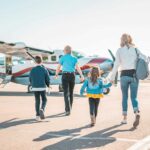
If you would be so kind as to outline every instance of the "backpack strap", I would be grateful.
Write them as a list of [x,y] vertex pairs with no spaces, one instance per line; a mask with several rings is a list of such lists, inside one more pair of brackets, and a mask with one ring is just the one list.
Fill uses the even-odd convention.
[[137,58],[139,58],[139,54],[137,48],[135,48],[135,53],[136,51]]

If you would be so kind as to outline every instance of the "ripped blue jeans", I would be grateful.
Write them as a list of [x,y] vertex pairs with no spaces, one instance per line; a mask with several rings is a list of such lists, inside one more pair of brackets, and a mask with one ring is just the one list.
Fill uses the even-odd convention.
[[139,81],[132,77],[124,76],[122,76],[121,79],[121,83],[122,99],[122,107],[123,115],[127,115],[128,107],[128,99],[129,87],[130,89],[130,96],[132,104],[132,105],[134,112],[135,113],[139,112],[138,102],[137,97],[138,88],[139,84]]

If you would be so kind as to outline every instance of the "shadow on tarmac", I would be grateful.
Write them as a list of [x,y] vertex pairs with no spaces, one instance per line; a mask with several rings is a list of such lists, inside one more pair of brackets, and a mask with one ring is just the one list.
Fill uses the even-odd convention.
[[33,96],[33,93],[20,92],[12,91],[2,91],[4,92],[0,92],[0,96],[16,96],[14,97],[19,96]]
[[56,118],[65,117],[66,116],[64,111],[63,113],[59,113],[54,115],[48,116],[45,118]]
[[65,136],[68,137],[69,136],[74,137],[80,135],[80,133],[79,132],[83,129],[90,128],[90,125],[87,125],[79,128],[71,129],[67,129],[59,131],[53,132],[49,132],[43,135],[38,138],[37,138],[32,141],[43,141],[49,139],[58,138],[62,136],[62,134],[64,138]]
[[[4,92],[0,92],[0,96],[16,96],[14,97],[19,96],[19,97],[22,96],[33,96],[33,93],[20,92],[12,91],[2,91]],[[59,92],[51,92],[50,95],[46,95],[49,97],[63,97],[63,93]],[[80,96],[79,94],[74,94],[74,97],[82,97],[84,96]]]
[[4,129],[16,126],[20,125],[29,124],[38,123],[47,122],[49,121],[42,121],[38,122],[34,119],[30,119],[18,120],[18,118],[14,118],[9,120],[8,120],[4,122],[0,123],[0,130],[3,129]]
[[[16,126],[21,125],[28,124],[39,123],[43,123],[48,122],[50,121],[45,120],[38,122],[34,119],[30,119],[18,120],[20,118],[14,118],[9,120],[8,120],[0,123],[0,130],[3,129],[4,129]],[[52,116],[48,116],[45,118],[55,118],[64,117],[65,115],[65,113],[58,113],[60,114],[50,115]]]
[[80,135],[79,131],[80,132],[83,129],[88,128],[88,126],[86,126],[74,129],[68,129],[55,132],[48,132],[40,137],[33,140],[34,141],[38,142],[41,141],[56,138],[65,137],[67,138],[59,142],[52,145],[49,145],[41,149],[42,150],[59,150],[63,148],[63,150],[72,150],[87,149],[99,147],[101,147],[116,141],[116,138],[111,136],[119,132],[125,132],[134,131],[134,129],[133,128],[125,130],[112,130],[119,127],[123,125],[121,124],[118,125],[115,125],[111,127],[95,132],[88,134],[79,138],[75,138],[75,137]]

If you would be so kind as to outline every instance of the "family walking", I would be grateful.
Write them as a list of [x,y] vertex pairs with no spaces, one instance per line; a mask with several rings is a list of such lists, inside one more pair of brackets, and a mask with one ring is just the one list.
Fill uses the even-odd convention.
[[[96,118],[98,113],[98,108],[101,98],[103,98],[103,89],[111,87],[115,80],[116,75],[119,67],[121,71],[120,80],[122,96],[122,110],[123,120],[121,121],[122,125],[127,123],[128,101],[128,92],[130,87],[130,94],[133,110],[135,115],[135,119],[133,123],[133,127],[137,127],[139,125],[140,117],[140,113],[138,101],[137,96],[138,92],[139,80],[135,77],[136,71],[137,55],[144,58],[144,56],[136,47],[133,43],[131,36],[127,34],[123,34],[121,38],[121,42],[120,47],[117,51],[113,69],[110,78],[107,80],[111,81],[107,84],[104,84],[101,76],[102,72],[101,68],[94,66],[92,67],[88,77],[85,79],[83,75],[77,60],[72,54],[72,49],[69,45],[64,48],[64,55],[60,58],[55,77],[56,79],[62,69],[62,84],[64,92],[64,96],[65,110],[66,116],[70,116],[73,104],[73,94],[75,83],[75,71],[77,70],[81,78],[81,82],[85,81],[84,82],[81,88],[80,93],[82,96],[85,92],[88,99],[89,105],[91,122],[91,126],[94,126],[96,122]],[[30,80],[35,97],[36,119],[38,121],[45,118],[44,113],[47,100],[46,95],[46,86],[49,87],[50,83],[50,79],[49,74],[46,68],[42,64],[42,58],[36,55],[35,60],[37,66],[33,68],[30,74]],[[40,106],[40,99],[42,100],[42,104]]]

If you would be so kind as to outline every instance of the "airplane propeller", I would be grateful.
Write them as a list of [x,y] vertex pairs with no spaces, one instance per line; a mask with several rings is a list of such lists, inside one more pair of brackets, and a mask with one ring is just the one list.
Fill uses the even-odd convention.
[[[109,48],[108,50],[113,60],[114,63],[115,61],[115,57],[111,50]],[[117,86],[118,78],[118,70],[115,77],[115,83]]]

